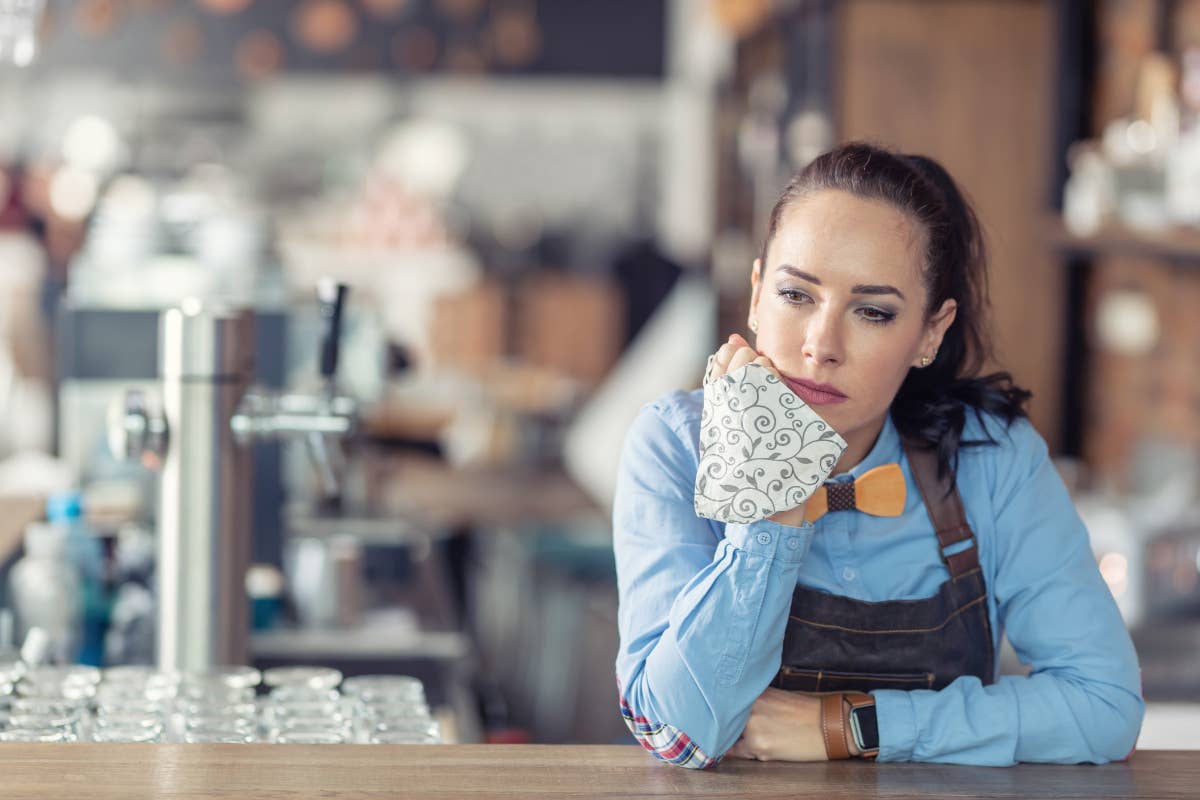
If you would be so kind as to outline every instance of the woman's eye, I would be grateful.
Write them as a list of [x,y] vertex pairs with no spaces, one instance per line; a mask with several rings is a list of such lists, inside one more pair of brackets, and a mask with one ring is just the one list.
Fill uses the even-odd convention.
[[862,309],[860,313],[865,320],[869,322],[883,324],[891,321],[895,316],[893,313],[875,308],[867,307]]
[[793,303],[802,303],[810,301],[812,299],[805,293],[799,290],[783,288],[778,290],[778,294],[787,301]]

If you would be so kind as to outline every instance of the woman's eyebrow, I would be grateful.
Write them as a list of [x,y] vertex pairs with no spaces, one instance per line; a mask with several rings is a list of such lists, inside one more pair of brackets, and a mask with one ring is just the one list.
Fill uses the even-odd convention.
[[[852,287],[851,294],[879,295],[893,294],[905,301],[904,295],[895,287],[888,285],[866,284],[858,284]],[[788,264],[781,264],[777,270],[817,285],[821,285],[820,279],[813,275]]]

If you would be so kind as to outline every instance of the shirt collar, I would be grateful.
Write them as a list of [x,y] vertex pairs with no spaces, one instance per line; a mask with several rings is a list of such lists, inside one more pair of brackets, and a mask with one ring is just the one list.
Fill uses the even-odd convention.
[[831,478],[828,480],[842,482],[856,480],[872,468],[890,463],[899,463],[901,459],[901,444],[898,432],[892,420],[890,412],[888,413],[875,443],[867,455],[861,462],[845,473]]

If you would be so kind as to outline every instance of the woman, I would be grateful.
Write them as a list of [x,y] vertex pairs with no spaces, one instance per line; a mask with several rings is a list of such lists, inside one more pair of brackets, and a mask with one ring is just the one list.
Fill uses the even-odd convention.
[[[976,219],[949,175],[933,160],[851,143],[820,156],[790,182],[771,214],[767,238],[751,272],[750,330],[757,334],[755,347],[735,333],[711,359],[707,382],[759,370],[786,385],[845,440],[824,488],[804,503],[749,522],[723,522],[698,516],[697,475],[705,392],[674,392],[644,407],[626,438],[614,510],[614,538],[620,591],[618,675],[622,713],[638,741],[661,758],[688,767],[709,767],[725,756],[771,760],[811,760],[858,755],[903,760],[1006,766],[1020,761],[1103,763],[1129,754],[1144,715],[1135,651],[1091,552],[1087,534],[1023,406],[1030,396],[1005,374],[978,375],[987,355],[985,253]],[[996,653],[1005,633],[1030,675],[996,676]],[[855,505],[854,494],[886,501]]]

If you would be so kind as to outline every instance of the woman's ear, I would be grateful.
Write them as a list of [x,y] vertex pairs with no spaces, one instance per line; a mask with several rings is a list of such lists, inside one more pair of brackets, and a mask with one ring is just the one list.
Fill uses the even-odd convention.
[[760,269],[761,263],[761,259],[756,258],[753,262],[751,276],[751,296],[747,323],[753,328],[753,324],[756,314],[757,305],[761,289]]
[[931,353],[935,353],[940,347],[946,332],[955,320],[957,311],[957,302],[952,298],[947,298],[939,310],[931,319],[927,325],[927,344]]

